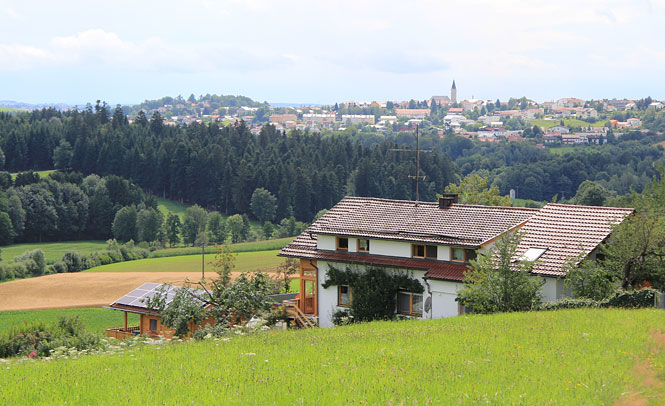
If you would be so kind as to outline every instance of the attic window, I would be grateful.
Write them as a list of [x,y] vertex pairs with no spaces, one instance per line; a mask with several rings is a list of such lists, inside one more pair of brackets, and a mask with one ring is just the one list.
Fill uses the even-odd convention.
[[548,248],[535,247],[531,247],[517,260],[522,261],[527,261],[531,262],[535,261],[541,257],[542,255],[547,249]]

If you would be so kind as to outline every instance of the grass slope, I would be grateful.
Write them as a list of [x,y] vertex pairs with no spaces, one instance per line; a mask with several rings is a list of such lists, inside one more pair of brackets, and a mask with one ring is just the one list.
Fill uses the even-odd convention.
[[[278,250],[284,247],[293,240],[293,236],[279,239],[229,244],[226,245],[230,250],[237,253],[244,252]],[[150,256],[155,258],[171,256],[192,255],[201,255],[201,249],[197,247],[182,247],[180,248],[171,248],[159,250],[152,252]],[[205,250],[206,254],[215,254],[217,251],[217,246],[208,246]]]
[[158,204],[158,209],[164,216],[164,220],[169,212],[179,215],[182,221],[183,217],[186,210],[190,206],[186,204],[182,204],[177,202],[161,198],[155,196]]
[[88,241],[74,241],[58,242],[36,243],[15,244],[2,247],[0,253],[4,261],[12,261],[15,256],[21,255],[26,251],[37,249],[42,249],[45,255],[47,262],[52,262],[59,261],[66,251],[76,251],[84,255],[101,250],[105,249],[106,245],[106,241],[90,240]]
[[184,343],[165,347],[151,346],[117,355],[92,356],[53,362],[10,363],[0,374],[0,404],[112,404],[119,399],[128,404],[283,404],[287,405],[398,404],[594,405],[611,404],[626,391],[642,391],[646,397],[655,396],[655,388],[642,388],[633,373],[639,360],[648,360],[650,368],[662,375],[665,353],[654,351],[652,329],[665,329],[665,312],[657,310],[608,310],[604,309],[472,316],[430,321],[380,322],[340,328],[266,333],[243,337],[235,336],[228,342],[218,341]]
[[[200,271],[202,261],[201,256],[193,255],[171,257],[153,258],[123,262],[95,267],[84,272],[191,272]],[[272,268],[276,267],[282,263],[284,259],[276,256],[279,250],[272,250],[268,251],[242,252],[237,254],[235,265],[234,272],[242,272],[258,270],[268,271]],[[205,255],[206,269],[213,273],[213,268],[209,265],[214,259],[214,255]]]
[[[14,326],[19,326],[25,324],[39,321],[49,323],[56,321],[65,316],[79,316],[83,321],[88,330],[97,333],[103,334],[107,328],[124,326],[124,317],[123,312],[100,308],[74,308],[72,309],[60,309],[17,311],[4,311],[0,312],[0,334],[7,332]],[[129,313],[128,318],[128,324],[133,325],[138,325],[139,319],[138,315]]]
[[[588,123],[584,121],[577,119],[563,119],[565,127],[602,127],[606,125],[607,120],[601,120],[594,123]],[[534,120],[529,120],[529,125],[536,125],[548,129],[552,127],[556,126],[560,124],[560,119],[553,120],[538,119]]]

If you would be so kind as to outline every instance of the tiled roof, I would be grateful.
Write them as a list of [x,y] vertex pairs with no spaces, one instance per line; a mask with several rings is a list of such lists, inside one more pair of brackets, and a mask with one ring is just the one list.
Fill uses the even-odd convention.
[[[435,279],[439,279],[457,281],[463,281],[464,277],[464,273],[467,269],[466,265],[438,261],[425,259],[407,258],[373,255],[362,253],[352,253],[336,251],[309,249],[301,249],[294,255],[300,258],[315,260],[367,265],[426,271],[425,277]],[[279,254],[284,256],[284,250]]]
[[619,223],[634,211],[632,209],[554,204],[550,203],[546,205],[520,229],[523,236],[516,253],[519,258],[530,247],[547,248],[536,263],[533,272],[541,275],[564,276],[566,272],[561,268],[569,259],[577,257],[581,254],[585,257],[610,235],[613,225]]
[[419,202],[359,197],[346,197],[310,227],[304,234],[323,234],[417,242],[432,243],[477,247],[506,231],[523,224],[539,210],[524,208],[480,206],[475,205],[455,204],[446,209],[440,209],[437,202]]

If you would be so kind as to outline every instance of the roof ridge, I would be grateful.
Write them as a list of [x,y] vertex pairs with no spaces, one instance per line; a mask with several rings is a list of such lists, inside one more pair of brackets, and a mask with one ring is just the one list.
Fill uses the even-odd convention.
[[626,211],[635,211],[635,209],[633,208],[627,208],[607,206],[603,206],[581,205],[568,204],[556,203],[547,203],[543,208],[548,207],[546,206],[571,207],[585,208],[594,209],[617,210]]

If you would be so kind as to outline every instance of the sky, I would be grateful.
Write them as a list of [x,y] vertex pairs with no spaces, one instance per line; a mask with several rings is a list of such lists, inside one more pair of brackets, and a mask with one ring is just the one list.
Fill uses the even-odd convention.
[[73,1],[0,1],[0,100],[80,105],[100,99],[113,104],[133,104],[165,96],[213,94],[245,95],[257,101],[330,104],[347,101],[423,100],[435,95],[448,95],[453,78],[457,83],[458,99],[503,99],[525,96],[540,102],[566,97],[589,99],[651,97],[665,100],[665,0],[520,0],[409,0],[294,1],[259,0],[117,1],[109,2]]

